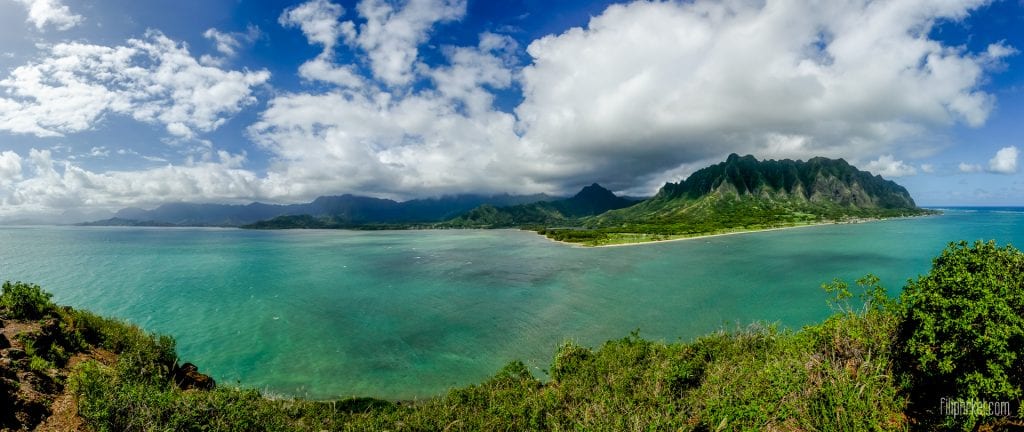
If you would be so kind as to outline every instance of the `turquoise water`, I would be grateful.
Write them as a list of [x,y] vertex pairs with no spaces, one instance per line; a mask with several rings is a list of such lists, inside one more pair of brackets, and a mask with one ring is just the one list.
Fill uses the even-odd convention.
[[388,232],[313,231],[251,231],[228,229],[49,227],[0,227],[0,279],[34,281],[55,294],[56,301],[135,322],[148,330],[174,335],[183,359],[197,363],[221,383],[236,383],[280,394],[324,398],[356,395],[400,399],[431,397],[448,388],[480,381],[512,359],[522,359],[541,376],[558,344],[568,339],[592,346],[638,329],[644,337],[669,341],[690,339],[713,330],[765,320],[795,327],[820,320],[830,313],[819,285],[836,277],[852,280],[870,271],[895,293],[908,278],[928,270],[932,258],[951,240],[985,238],[1024,246],[1024,214],[1010,209],[957,209],[940,216],[849,225],[831,225],[627,247],[584,249],[556,244],[534,234],[515,231],[410,231]]

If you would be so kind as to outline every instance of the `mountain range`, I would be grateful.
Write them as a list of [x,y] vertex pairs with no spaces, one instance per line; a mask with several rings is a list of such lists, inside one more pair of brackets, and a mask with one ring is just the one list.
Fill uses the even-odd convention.
[[622,208],[635,204],[639,200],[620,197],[595,183],[584,188],[573,197],[562,199],[543,199],[521,204],[507,205],[492,203],[485,203],[454,218],[449,216],[442,219],[413,221],[408,218],[404,221],[378,220],[367,223],[353,223],[352,219],[335,215],[325,215],[317,217],[312,215],[284,215],[268,220],[246,225],[242,228],[261,229],[287,229],[304,228],[333,229],[344,228],[377,229],[420,227],[443,228],[494,228],[551,225],[565,224],[583,217],[597,215],[609,210]]
[[896,183],[857,169],[842,159],[813,158],[805,162],[786,159],[758,161],[755,157],[732,154],[723,162],[698,170],[682,182],[665,184],[654,197],[630,208],[608,212],[586,221],[588,227],[605,227],[648,224],[663,225],[692,225],[702,232],[713,225],[717,228],[768,223],[896,215],[919,210],[907,190]]
[[918,208],[907,190],[894,182],[858,169],[842,159],[814,158],[807,160],[758,160],[752,156],[731,154],[725,161],[699,170],[679,183],[667,183],[650,199],[632,199],[619,196],[595,183],[584,188],[572,197],[559,199],[544,195],[517,196],[503,195],[492,196],[466,195],[399,202],[391,200],[350,195],[321,197],[308,204],[276,205],[257,203],[245,205],[191,204],[166,204],[153,210],[123,209],[111,219],[91,223],[97,225],[166,225],[237,226],[260,229],[323,228],[385,229],[418,227],[441,228],[492,228],[515,227],[532,229],[555,239],[596,244],[627,238],[646,240],[664,237],[797,225],[825,222],[925,214],[929,211]]
[[250,224],[283,216],[310,216],[316,218],[331,218],[347,225],[436,222],[453,218],[481,205],[505,206],[554,199],[546,194],[524,195],[459,195],[399,202],[392,200],[345,194],[340,196],[322,196],[309,203],[282,205],[268,204],[256,202],[244,205],[180,203],[168,203],[151,210],[128,208],[118,211],[112,218],[86,223],[81,225],[182,226],[213,226],[234,227]]
[[571,198],[501,207],[486,205],[478,207],[455,219],[441,225],[448,227],[471,228],[491,228],[564,224],[578,219],[601,214],[611,210],[626,208],[638,203],[638,201],[617,196],[612,192],[595,183],[584,188]]

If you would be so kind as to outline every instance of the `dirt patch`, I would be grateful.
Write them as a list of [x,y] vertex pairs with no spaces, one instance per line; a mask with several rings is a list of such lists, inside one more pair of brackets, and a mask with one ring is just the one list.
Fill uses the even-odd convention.
[[[51,414],[36,428],[36,432],[54,432],[77,431],[83,429],[83,421],[78,415],[76,400],[69,386],[65,386],[61,394],[56,398],[51,406]],[[68,363],[68,370],[72,373],[82,363],[91,360],[96,361],[107,366],[113,366],[117,358],[115,354],[107,350],[101,349],[96,349],[88,353],[79,353],[72,356]]]
[[24,338],[38,342],[39,338],[52,337],[53,333],[61,331],[56,320],[26,321],[5,319],[0,322],[0,408],[0,431],[34,430],[43,431],[75,431],[84,429],[82,420],[77,414],[77,407],[74,395],[66,384],[69,376],[81,363],[92,360],[110,366],[116,362],[117,356],[108,350],[98,349],[73,354],[63,367],[40,367],[26,351]]
[[15,336],[25,333],[38,332],[42,329],[38,322],[12,321],[5,321],[2,327],[0,327],[0,333],[10,344],[12,348],[23,350],[24,348],[23,343]]

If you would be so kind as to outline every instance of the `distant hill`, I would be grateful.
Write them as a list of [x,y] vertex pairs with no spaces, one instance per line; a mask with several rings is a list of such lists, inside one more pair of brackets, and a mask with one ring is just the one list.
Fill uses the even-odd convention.
[[116,225],[237,226],[260,229],[318,228],[392,229],[413,228],[493,228],[516,227],[533,229],[554,239],[595,245],[656,240],[685,236],[811,224],[927,214],[931,211],[918,208],[906,189],[893,182],[860,170],[841,159],[815,158],[808,160],[758,160],[752,156],[731,154],[725,161],[699,170],[680,183],[666,183],[654,197],[640,201],[620,197],[595,183],[569,198],[557,199],[544,195],[519,196],[505,195],[490,196],[465,195],[397,202],[392,200],[350,195],[320,197],[307,204],[277,205],[257,203],[246,205],[191,204],[165,204],[153,210],[124,209],[111,219],[90,223],[94,225]]
[[[448,216],[446,222],[434,223],[430,220],[413,220],[409,218],[386,218],[384,213],[378,212],[375,219],[354,215],[344,207],[337,207],[319,216],[307,214],[299,215],[285,215],[242,226],[251,229],[332,229],[347,228],[370,229],[394,229],[427,227],[440,228],[490,228],[513,227],[528,225],[558,225],[578,220],[583,217],[599,214],[611,209],[623,208],[637,202],[616,196],[596,183],[584,188],[571,198],[533,202],[523,204],[507,205],[485,203],[456,217]],[[421,214],[439,214],[431,211],[427,203],[410,203],[410,208]]]
[[285,205],[268,204],[256,202],[244,205],[180,203],[168,203],[151,210],[128,208],[118,211],[113,218],[86,223],[82,225],[191,226],[241,226],[280,217],[305,215],[317,218],[331,218],[341,225],[354,225],[378,223],[416,223],[435,222],[449,219],[484,204],[503,206],[520,204],[553,199],[546,194],[524,195],[511,195],[505,194],[489,196],[471,194],[412,200],[403,202],[348,194],[339,196],[322,196],[309,203]]
[[857,169],[842,159],[813,158],[807,161],[779,160],[758,161],[755,157],[732,154],[723,162],[697,171],[682,182],[665,184],[654,197],[628,209],[610,212],[590,220],[592,226],[606,226],[624,223],[661,222],[680,222],[688,220],[711,219],[744,221],[753,218],[772,218],[790,216],[797,218],[808,216],[831,218],[854,217],[918,209],[907,190],[896,183]]
[[906,189],[896,183],[857,169],[842,159],[814,158],[807,161],[779,160],[768,160],[760,161],[749,155],[741,157],[732,153],[724,162],[699,170],[682,182],[666,184],[658,194],[659,198],[698,198],[717,192],[754,196],[767,199],[789,198],[808,202],[859,208],[916,208],[915,203]]
[[[236,226],[253,221],[270,218],[291,211],[301,205],[276,205],[255,202],[247,205],[178,203],[163,204],[152,210],[145,210],[137,208],[129,208],[118,211],[111,220],[116,221],[142,221],[180,226]],[[97,221],[89,224],[98,224],[103,221]]]
[[634,206],[610,211],[584,220],[582,224],[592,232],[555,232],[547,234],[556,237],[569,237],[582,239],[587,236],[597,237],[613,234],[631,233],[665,235],[690,235],[744,229],[758,229],[820,222],[928,214],[928,210],[919,209],[906,189],[896,183],[857,169],[841,159],[814,158],[807,161],[779,160],[758,161],[755,157],[732,154],[723,162],[697,171],[682,182],[665,184],[655,196]]
[[619,197],[610,191],[595,183],[584,188],[571,198],[501,207],[490,205],[480,206],[453,220],[445,223],[444,226],[459,227],[493,228],[535,225],[558,225],[570,223],[584,217],[598,215],[610,210],[625,208],[634,205],[637,201]]
[[124,219],[115,217],[107,219],[90,222],[86,222],[75,224],[79,226],[120,226],[143,227],[173,227],[178,225],[163,222],[147,221],[143,221],[131,219]]

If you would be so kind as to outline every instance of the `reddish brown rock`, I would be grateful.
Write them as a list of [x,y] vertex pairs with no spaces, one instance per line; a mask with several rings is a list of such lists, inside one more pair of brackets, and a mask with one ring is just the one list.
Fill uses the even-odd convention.
[[186,363],[176,368],[173,375],[176,384],[183,390],[195,389],[200,390],[212,390],[216,384],[214,379],[207,375],[199,372],[197,367],[191,363]]

